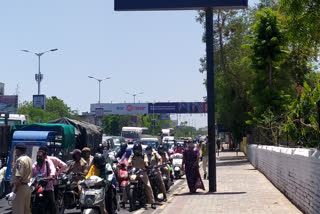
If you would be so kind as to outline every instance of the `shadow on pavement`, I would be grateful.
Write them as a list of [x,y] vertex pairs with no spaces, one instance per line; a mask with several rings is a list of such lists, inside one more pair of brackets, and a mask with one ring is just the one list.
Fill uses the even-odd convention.
[[245,194],[248,192],[197,192],[195,193],[189,193],[173,194],[176,196],[182,196],[197,195],[205,196],[206,195],[236,195]]
[[217,161],[216,166],[231,166],[244,165],[249,164],[248,160],[244,159],[245,160],[232,161],[228,161],[218,162]]

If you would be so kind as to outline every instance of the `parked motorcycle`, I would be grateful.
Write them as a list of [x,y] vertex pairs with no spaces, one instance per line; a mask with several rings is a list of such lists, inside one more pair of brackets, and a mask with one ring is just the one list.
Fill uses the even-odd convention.
[[171,155],[172,165],[172,166],[174,174],[174,178],[176,179],[180,179],[182,175],[183,176],[184,175],[184,171],[182,169],[183,155],[179,153],[178,153]]
[[136,202],[139,201],[140,205],[142,205],[146,204],[147,201],[145,193],[145,188],[142,179],[141,179],[143,175],[144,170],[135,168],[133,168],[129,171],[128,192],[128,196],[130,207],[130,211],[132,211],[136,210]]
[[105,203],[105,181],[101,178],[97,176],[90,176],[89,178],[84,180],[79,184],[83,187],[82,188],[80,196],[80,204],[81,212],[84,214],[99,214],[104,213],[104,210],[106,206]]

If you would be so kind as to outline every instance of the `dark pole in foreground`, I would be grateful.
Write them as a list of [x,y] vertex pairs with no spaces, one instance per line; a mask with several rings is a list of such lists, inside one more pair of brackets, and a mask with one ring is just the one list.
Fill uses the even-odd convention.
[[214,52],[213,21],[213,15],[212,8],[208,7],[210,8],[206,8],[206,55],[207,77],[207,91],[208,127],[208,132],[209,154],[209,166],[208,164],[209,170],[209,192],[216,192],[216,158],[215,135],[215,107],[214,84]]

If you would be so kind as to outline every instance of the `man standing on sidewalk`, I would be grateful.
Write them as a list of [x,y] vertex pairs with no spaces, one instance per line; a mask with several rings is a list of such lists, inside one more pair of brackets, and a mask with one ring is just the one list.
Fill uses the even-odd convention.
[[208,143],[205,141],[200,142],[201,144],[200,150],[200,154],[202,158],[203,165],[202,165],[204,173],[204,179],[207,179],[207,174],[208,158]]

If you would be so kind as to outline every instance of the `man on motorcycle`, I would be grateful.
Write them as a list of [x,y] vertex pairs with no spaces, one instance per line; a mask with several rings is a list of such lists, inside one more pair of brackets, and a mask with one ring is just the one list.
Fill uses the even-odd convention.
[[[157,150],[160,155],[162,159],[162,163],[165,164],[171,163],[170,162],[169,157],[166,151],[165,150],[165,149],[164,145],[159,145],[157,149]],[[165,167],[162,169],[164,173],[166,173],[168,179],[170,180],[171,176],[170,175],[170,170],[167,168],[169,167]]]
[[[154,167],[160,165],[161,167],[162,163],[162,159],[160,155],[155,151],[154,152],[152,148],[149,144],[146,149],[146,153],[149,161],[150,166]],[[166,190],[165,185],[162,178],[161,173],[159,170],[160,169],[157,169],[159,172],[156,177],[156,182],[159,189],[163,195],[163,201],[165,202],[167,201]],[[158,200],[158,196],[156,195],[154,195],[156,200]]]
[[41,175],[46,178],[49,179],[46,186],[44,188],[43,194],[46,199],[48,207],[49,212],[52,214],[56,214],[55,198],[54,193],[53,178],[54,178],[56,174],[56,170],[51,160],[45,158],[47,154],[45,150],[43,150],[39,149],[37,155],[37,162],[33,165],[32,170],[32,177],[36,177],[37,175]]
[[[86,162],[81,156],[81,152],[79,149],[75,149],[71,154],[72,154],[73,161],[72,161],[68,170],[67,169],[67,174],[73,173],[72,172],[77,174],[78,173],[82,174],[84,176],[86,175],[88,171],[87,167],[87,163]],[[84,178],[81,176],[76,176],[75,179],[76,183]]]
[[91,149],[87,147],[84,147],[82,150],[82,155],[84,159],[87,163],[87,166],[88,170],[91,168],[93,160],[94,157],[91,155]]
[[67,168],[67,164],[63,162],[63,161],[56,157],[52,156],[48,156],[48,148],[46,147],[40,147],[39,150],[45,151],[46,155],[45,153],[45,158],[51,161],[53,164],[56,170],[56,174],[55,175],[56,177],[60,175],[61,173],[65,172],[65,171]]
[[177,147],[174,152],[174,154],[178,153],[183,154],[184,152],[183,146],[179,143],[178,143]]
[[127,143],[126,142],[122,142],[120,145],[120,150],[117,152],[116,157],[117,159],[121,159],[126,152],[127,147]]
[[[128,167],[133,167],[144,170],[148,167],[148,158],[146,154],[143,154],[141,144],[137,143],[135,143],[133,147],[133,153],[130,157],[128,161]],[[156,207],[155,202],[151,185],[150,184],[146,171],[145,170],[142,174],[141,180],[142,180],[145,186],[146,193],[146,197],[147,197],[149,203],[151,203],[151,206],[154,210]]]

